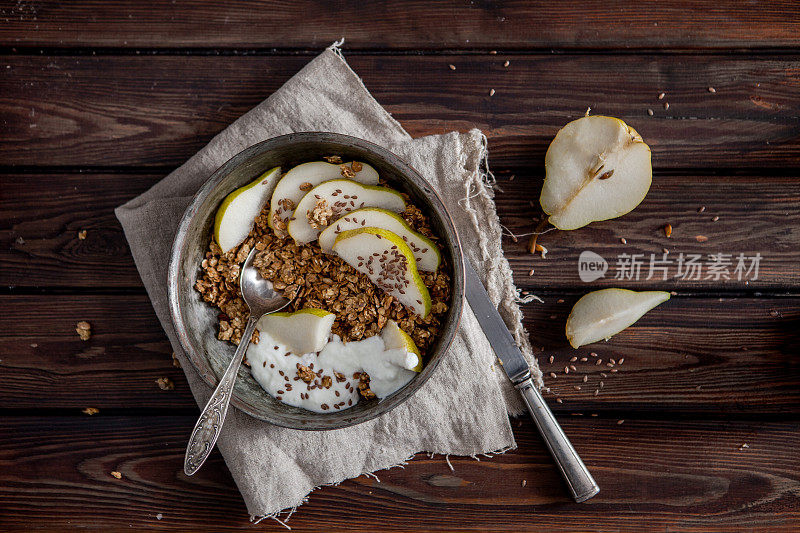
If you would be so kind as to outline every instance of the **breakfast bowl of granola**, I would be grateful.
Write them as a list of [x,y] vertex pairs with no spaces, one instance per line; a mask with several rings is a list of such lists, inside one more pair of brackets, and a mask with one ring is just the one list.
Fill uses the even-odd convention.
[[310,132],[280,136],[249,147],[220,167],[196,194],[180,222],[173,246],[168,278],[170,311],[178,338],[190,361],[208,385],[215,387],[241,340],[249,312],[239,290],[239,273],[246,258],[255,249],[254,267],[292,303],[284,312],[270,314],[260,319],[236,381],[231,403],[249,415],[280,426],[308,430],[338,429],[370,420],[395,408],[416,393],[435,371],[457,332],[463,305],[463,259],[456,228],[441,198],[422,176],[395,154],[370,142],[341,134]]

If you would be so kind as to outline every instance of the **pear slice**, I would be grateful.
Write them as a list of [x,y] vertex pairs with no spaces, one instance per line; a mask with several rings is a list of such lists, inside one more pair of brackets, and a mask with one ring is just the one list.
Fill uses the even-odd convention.
[[279,342],[286,345],[290,352],[299,355],[318,352],[325,346],[328,341],[336,315],[321,309],[311,308],[306,308],[293,313],[283,312],[277,312],[262,316],[257,325],[257,329],[264,332]]
[[347,164],[339,165],[321,161],[302,163],[290,169],[278,183],[271,199],[268,223],[274,230],[276,221],[285,222],[290,217],[298,203],[310,188],[328,180],[339,179],[343,177],[343,166],[353,171],[353,165],[361,170],[354,172],[353,180],[368,185],[377,185],[379,178],[377,171],[370,165],[358,162]]
[[305,244],[316,239],[321,231],[335,220],[354,210],[364,207],[375,207],[401,213],[405,208],[405,202],[400,192],[387,187],[364,185],[348,179],[339,179],[324,182],[310,190],[298,203],[294,213],[288,224],[287,231],[297,244]]
[[410,226],[397,214],[387,210],[378,208],[367,207],[355,210],[337,220],[319,234],[319,244],[322,251],[330,253],[337,235],[345,231],[362,227],[375,227],[388,230],[398,235],[407,243],[414,253],[418,269],[422,271],[435,272],[441,261],[441,257],[438,247],[429,239],[423,235],[412,230]]
[[340,234],[334,242],[333,251],[357,270],[367,275],[372,282],[412,311],[424,318],[429,314],[431,306],[430,295],[418,272],[413,253],[407,244],[396,234],[385,229],[366,227],[346,231]]
[[576,302],[567,320],[566,327],[566,335],[571,345],[575,348],[609,338],[625,329],[634,323],[647,312],[670,298],[670,293],[662,291],[649,291],[639,292],[616,288],[609,288],[588,293]]
[[223,251],[227,252],[239,245],[245,240],[252,229],[256,218],[260,213],[273,190],[280,175],[280,167],[275,167],[261,175],[253,182],[232,192],[225,198],[216,212],[214,226],[214,239]]
[[381,333],[384,344],[385,350],[393,350],[400,349],[405,350],[406,356],[400,364],[403,368],[417,372],[422,371],[422,360],[420,352],[413,340],[405,331],[401,329],[395,321],[390,319],[386,323]]
[[545,158],[546,175],[539,202],[552,225],[563,230],[577,229],[591,222],[616,218],[629,212],[642,202],[650,187],[652,178],[651,153],[649,147],[635,130],[617,118],[602,116],[587,116],[569,123],[558,132],[548,149]]

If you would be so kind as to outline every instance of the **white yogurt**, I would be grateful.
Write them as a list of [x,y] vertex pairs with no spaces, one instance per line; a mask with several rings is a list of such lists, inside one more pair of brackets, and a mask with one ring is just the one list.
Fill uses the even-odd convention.
[[[286,346],[276,341],[264,332],[260,332],[259,344],[251,344],[247,351],[247,358],[250,363],[252,376],[268,393],[286,404],[321,413],[328,413],[346,409],[358,403],[360,396],[357,391],[359,380],[353,377],[353,373],[366,372],[370,375],[370,389],[381,399],[391,394],[408,383],[417,373],[411,370],[417,363],[417,355],[401,349],[386,350],[382,338],[375,336],[359,341],[343,343],[337,335],[332,335],[329,341],[320,352],[297,355],[289,352]],[[310,384],[299,379],[297,363],[312,369],[318,376]],[[321,386],[323,376],[331,376],[331,384],[329,388]],[[340,382],[335,378],[334,371],[344,375],[345,380]]]

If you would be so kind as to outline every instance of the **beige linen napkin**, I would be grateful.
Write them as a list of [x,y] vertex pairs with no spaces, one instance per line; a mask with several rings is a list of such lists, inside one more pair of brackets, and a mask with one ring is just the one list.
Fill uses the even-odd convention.
[[[375,101],[333,45],[307,65],[274,94],[225,129],[193,157],[145,193],[116,209],[143,281],[158,316],[183,367],[198,405],[203,407],[211,392],[183,354],[171,323],[167,300],[167,267],[175,229],[193,194],[221,164],[250,145],[278,135],[302,131],[327,131],[353,135],[382,145],[408,161],[438,190],[455,219],[467,256],[479,269],[491,295],[531,363],[535,376],[540,378],[523,325],[509,266],[501,253],[501,227],[495,211],[486,160],[486,140],[478,130],[414,139]],[[253,518],[276,517],[279,511],[299,506],[315,488],[403,463],[418,452],[465,455],[499,452],[516,447],[507,414],[521,412],[521,404],[496,362],[495,357],[471,310],[466,305],[459,333],[434,375],[414,396],[391,412],[369,422],[341,430],[309,432],[286,429],[265,423],[231,408],[217,444]]]

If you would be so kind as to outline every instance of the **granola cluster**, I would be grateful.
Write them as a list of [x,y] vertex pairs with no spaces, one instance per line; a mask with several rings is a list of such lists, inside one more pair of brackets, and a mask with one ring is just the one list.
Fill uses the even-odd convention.
[[[432,300],[431,313],[424,319],[408,310],[394,298],[377,288],[365,274],[360,273],[337,256],[323,253],[315,242],[299,246],[279,228],[275,232],[267,224],[269,209],[267,205],[257,218],[253,229],[241,245],[225,254],[212,239],[201,265],[201,272],[195,286],[204,300],[220,310],[218,338],[238,344],[246,324],[248,309],[240,295],[238,281],[241,266],[254,246],[258,251],[253,263],[263,277],[273,282],[274,287],[291,300],[291,311],[312,307],[324,309],[337,315],[332,330],[345,341],[360,340],[380,333],[388,319],[392,319],[409,334],[425,356],[439,334],[450,297],[451,277],[444,262],[436,272],[419,272]],[[433,233],[426,216],[415,206],[409,203],[401,215],[413,229],[436,242],[438,238]],[[367,398],[375,396],[369,389],[369,376],[364,373],[358,377],[360,394]],[[315,374],[304,368],[298,370],[304,381]],[[257,343],[259,339],[257,330],[251,342]],[[318,223],[330,223],[321,216]]]

